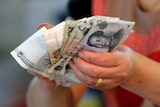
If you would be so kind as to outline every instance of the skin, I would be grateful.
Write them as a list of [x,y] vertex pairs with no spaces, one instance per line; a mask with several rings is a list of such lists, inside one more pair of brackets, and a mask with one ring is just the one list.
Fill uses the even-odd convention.
[[[77,78],[81,80],[84,84],[79,84],[68,87],[56,86],[54,81],[51,81],[35,73],[28,71],[30,74],[35,76],[29,87],[27,95],[27,103],[28,107],[75,107],[78,103],[79,100],[88,87],[95,88],[101,90],[105,90],[112,89],[118,86],[120,86],[136,94],[148,99],[154,103],[160,106],[160,83],[159,85],[160,79],[160,63],[154,61],[133,51],[133,50],[128,47],[121,45],[118,49],[112,52],[106,53],[97,53],[86,51],[80,51],[77,57],[73,58],[73,60],[69,63]],[[157,11],[157,8],[159,8],[159,1],[157,4],[158,7],[148,10],[148,7],[152,7],[152,3],[148,3],[155,0],[149,0],[145,2],[147,0],[139,0],[140,6],[146,11]],[[97,83],[98,78],[102,78],[103,82],[101,86],[95,87],[96,81]],[[38,27],[39,29],[43,26],[48,26],[46,27],[51,29],[52,25],[47,24],[43,24]]]
[[[120,86],[134,93],[150,100],[154,103],[160,105],[160,101],[159,97],[160,95],[160,91],[156,89],[160,88],[159,82],[160,80],[159,75],[160,77],[160,63],[156,62],[145,57],[137,53],[125,46],[121,46],[119,49],[113,52],[107,53],[96,53],[85,51],[83,51],[79,52],[79,57],[74,58],[72,62],[70,62],[70,65],[74,72],[77,77],[78,78],[85,84],[89,87],[98,89],[102,90],[116,88],[114,87]],[[98,78],[102,78],[103,80],[103,84],[99,87],[95,87]],[[99,57],[104,56],[103,59]]]
[[[29,71],[27,72],[29,73],[35,76],[35,77],[32,81],[29,87],[27,95],[27,107],[75,107],[78,102],[86,89],[88,88],[83,85],[80,85],[80,84],[69,87],[56,86],[55,81],[48,80],[48,79],[41,76],[33,72]],[[77,90],[81,90],[79,91],[77,93]]]
[[[139,3],[141,8],[146,12],[150,12],[157,11],[160,9],[160,0],[138,0]],[[147,1],[147,2],[146,3],[146,1]]]

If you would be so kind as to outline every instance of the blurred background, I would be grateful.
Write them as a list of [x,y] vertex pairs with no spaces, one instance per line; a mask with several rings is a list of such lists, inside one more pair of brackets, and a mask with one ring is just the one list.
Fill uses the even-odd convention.
[[[68,2],[68,0],[0,0],[0,107],[25,107],[25,98],[27,89],[30,82],[33,77],[24,70],[24,69],[20,67],[16,61],[11,57],[10,52],[29,37],[37,30],[37,26],[42,23],[50,23],[54,25],[58,24],[60,22],[65,19],[65,17],[69,14],[67,6]],[[86,104],[87,99],[93,98],[93,94],[88,95],[87,91],[83,100]],[[94,89],[89,92],[93,93],[97,93]],[[93,106],[95,104],[91,104],[90,103],[91,107],[97,107],[95,106],[97,105]],[[84,106],[84,102],[79,105]],[[94,97],[97,98],[99,97]]]
[[30,36],[37,30],[37,26],[42,23],[50,23],[54,25],[58,23],[62,20],[63,20],[67,13],[67,9],[66,8],[68,0],[0,0],[0,107],[24,107],[24,100],[27,88],[32,78],[32,76],[28,74],[25,70],[21,68],[15,60],[11,57],[10,52]]

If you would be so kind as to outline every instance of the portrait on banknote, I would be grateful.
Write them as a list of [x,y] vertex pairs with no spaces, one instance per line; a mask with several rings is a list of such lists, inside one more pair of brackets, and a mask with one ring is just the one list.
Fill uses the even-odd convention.
[[93,33],[93,35],[92,33],[88,39],[87,43],[90,47],[91,46],[98,48],[109,48],[113,43],[111,42],[114,42],[113,38],[114,40],[113,36],[109,35],[108,36],[108,32],[106,35],[103,31],[97,31]]

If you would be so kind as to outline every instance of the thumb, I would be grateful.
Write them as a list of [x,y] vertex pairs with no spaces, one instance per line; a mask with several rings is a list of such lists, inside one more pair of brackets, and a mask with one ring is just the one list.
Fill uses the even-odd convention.
[[46,27],[48,29],[52,28],[54,26],[48,23],[43,23],[41,24],[37,27],[38,30],[42,28],[42,27]]

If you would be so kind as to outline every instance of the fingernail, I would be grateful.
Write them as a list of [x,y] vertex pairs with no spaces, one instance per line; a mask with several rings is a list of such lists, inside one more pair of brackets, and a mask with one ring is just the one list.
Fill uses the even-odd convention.
[[82,59],[84,57],[84,53],[81,51],[80,50],[78,54]]

